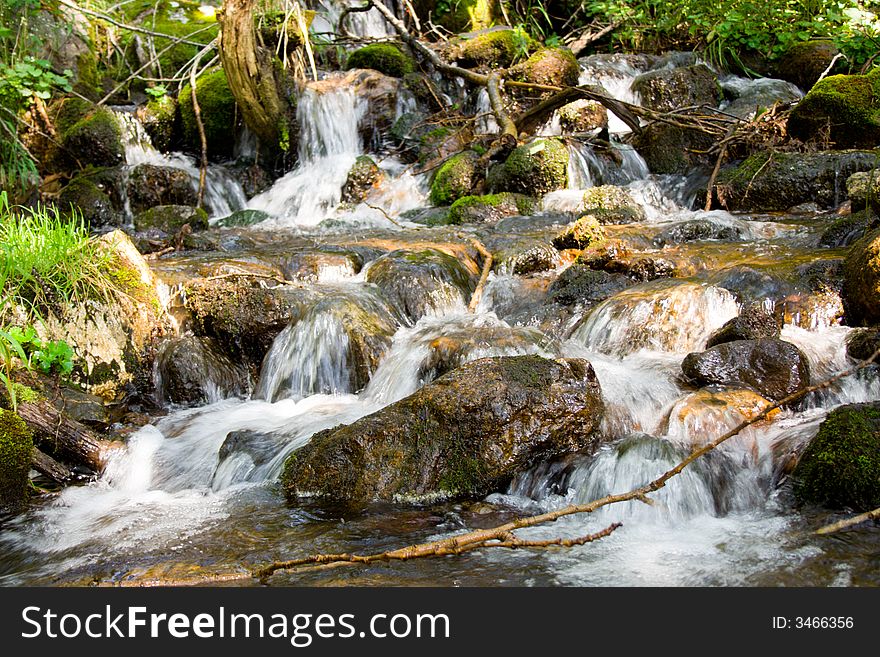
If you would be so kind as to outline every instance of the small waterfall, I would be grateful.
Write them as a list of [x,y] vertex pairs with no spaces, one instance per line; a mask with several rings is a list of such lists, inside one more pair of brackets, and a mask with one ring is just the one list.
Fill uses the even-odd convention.
[[[611,96],[618,100],[633,104],[641,104],[638,96],[631,88],[632,83],[636,77],[644,71],[637,68],[627,59],[610,57],[587,58],[581,61],[580,85],[589,84],[600,85]],[[619,135],[631,132],[630,128],[612,112],[608,112],[608,127],[609,133]]]
[[575,140],[570,140],[567,145],[569,153],[568,166],[567,164],[568,189],[584,189],[594,186],[593,172],[601,173],[603,165],[590,146]]
[[[380,38],[394,36],[394,31],[377,9],[373,9],[365,12],[350,13],[346,19],[345,26],[349,33],[357,37],[374,38]],[[318,5],[320,12],[313,22],[311,28],[311,32],[321,32],[332,33],[336,30],[341,13],[345,8],[361,5],[357,0],[319,0]]]
[[[139,120],[129,112],[116,111],[120,123],[128,173],[138,165],[146,164],[183,170],[190,179],[194,189],[198,189],[200,174],[200,169],[194,157],[181,153],[162,154],[154,148],[149,137]],[[223,166],[211,164],[206,171],[205,206],[212,219],[224,217],[245,206],[247,200],[241,185]],[[131,220],[131,212],[127,199],[125,203],[127,216]]]
[[626,290],[604,301],[592,311],[583,324],[574,331],[572,339],[599,353],[621,357],[643,350],[679,353],[702,350],[708,337],[728,320],[738,315],[738,307],[734,296],[724,288],[672,281],[656,281]]
[[266,228],[285,226],[315,226],[330,215],[341,201],[341,191],[356,157],[363,151],[357,123],[364,110],[364,104],[351,90],[319,83],[306,87],[299,99],[297,107],[297,118],[300,127],[299,166],[280,179],[267,191],[251,199],[248,207],[266,212],[275,218],[260,224]]
[[477,117],[475,125],[475,134],[499,134],[501,129],[492,110],[488,92],[485,88],[481,88],[477,94],[475,113]]

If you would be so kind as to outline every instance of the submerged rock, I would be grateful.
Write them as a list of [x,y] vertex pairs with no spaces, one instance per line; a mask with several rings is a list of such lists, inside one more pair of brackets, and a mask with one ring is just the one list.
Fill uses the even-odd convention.
[[880,506],[880,402],[853,404],[840,407],[832,411],[821,425],[818,433],[806,448],[792,474],[795,496],[802,503],[821,505],[831,508],[858,511],[866,511]]
[[689,354],[682,363],[682,369],[686,377],[699,385],[719,384],[724,385],[746,385],[769,399],[779,400],[810,384],[809,361],[804,353],[793,344],[777,339],[766,338],[755,340],[741,340],[719,344],[704,351]]
[[213,339],[188,334],[168,341],[162,346],[158,359],[158,368],[161,384],[159,392],[163,400],[177,404],[200,404],[245,394],[248,390],[248,372],[246,367],[225,355]]
[[744,308],[738,316],[728,321],[717,331],[710,336],[706,345],[707,349],[720,344],[742,340],[756,340],[766,338],[778,338],[781,330],[779,322],[775,316],[757,303]]
[[875,217],[866,210],[862,210],[846,216],[841,217],[831,222],[822,234],[819,241],[820,246],[835,248],[849,246],[863,237],[876,221]]
[[576,263],[564,270],[548,289],[548,296],[551,300],[564,306],[579,304],[588,308],[632,285],[633,281],[623,274],[592,270],[585,265]]
[[536,463],[577,451],[596,449],[600,441],[597,429],[604,409],[598,382],[589,362],[578,359],[548,360],[535,356],[481,358],[452,371],[412,395],[350,425],[322,431],[286,461],[281,481],[289,499],[312,494],[357,508],[375,500],[424,502],[437,499],[481,497],[499,489],[518,474]]
[[676,224],[661,231],[653,240],[654,244],[660,247],[672,244],[680,244],[688,242],[708,240],[725,241],[734,241],[740,239],[741,231],[737,227],[720,224],[713,221],[702,219],[696,219]]

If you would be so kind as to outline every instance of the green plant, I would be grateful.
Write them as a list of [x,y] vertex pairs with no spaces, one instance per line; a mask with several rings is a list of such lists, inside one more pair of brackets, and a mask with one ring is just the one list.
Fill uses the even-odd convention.
[[16,357],[23,362],[27,362],[27,357],[21,345],[11,333],[4,328],[0,328],[0,382],[5,388],[13,410],[17,410],[17,402],[16,385],[13,379],[12,373],[15,366]]
[[32,324],[23,328],[15,326],[8,329],[7,333],[21,348],[25,357],[27,367],[35,366],[46,375],[55,372],[68,376],[72,371],[74,352],[67,342],[62,340],[42,342]]
[[166,96],[168,92],[167,86],[160,84],[145,89],[145,93],[153,99],[158,100]]

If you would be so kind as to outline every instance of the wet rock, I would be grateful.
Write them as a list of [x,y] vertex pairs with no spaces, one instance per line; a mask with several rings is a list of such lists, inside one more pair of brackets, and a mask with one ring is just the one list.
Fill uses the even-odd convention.
[[[530,56],[526,61],[516,65],[509,70],[510,79],[534,84],[566,87],[571,86],[577,86],[580,70],[576,59],[571,51],[566,48],[542,48]],[[512,87],[510,93],[516,93]]]
[[72,211],[79,213],[92,230],[96,230],[107,227],[116,227],[121,225],[124,220],[122,213],[117,210],[109,195],[102,190],[94,181],[85,176],[80,176],[70,181],[62,190],[58,198],[57,204],[63,214],[68,214]]
[[721,224],[708,220],[697,219],[676,224],[660,232],[653,240],[654,244],[659,247],[695,241],[713,240],[718,241],[734,241],[741,238],[741,232],[739,228]]
[[847,355],[851,358],[857,361],[869,360],[880,347],[880,329],[876,328],[868,328],[866,329],[857,329],[848,334],[846,342]]
[[713,146],[715,142],[713,137],[702,131],[685,129],[677,126],[657,122],[648,126],[634,138],[633,144],[638,152],[644,159],[650,171],[657,174],[674,174],[685,175],[695,168],[712,168],[715,159],[706,154]]
[[222,444],[218,452],[218,457],[220,463],[238,453],[246,454],[251,460],[253,465],[258,467],[267,463],[277,454],[279,448],[285,440],[285,436],[274,433],[270,433],[247,430],[230,432]]
[[584,193],[582,211],[586,214],[593,215],[602,225],[613,224],[627,224],[645,221],[646,216],[642,207],[638,205],[626,189],[611,185],[604,185],[588,188]]
[[699,385],[719,384],[724,385],[746,385],[772,400],[778,400],[810,384],[809,362],[805,354],[793,344],[777,339],[761,339],[757,340],[742,340],[720,344],[702,352],[691,353],[683,360],[682,369],[686,377]]
[[[430,20],[453,33],[459,33],[467,30],[500,29],[499,27],[489,28],[503,18],[496,4],[485,0],[461,0],[451,5],[448,11],[440,11],[435,0],[416,0],[412,3],[417,16],[424,23]],[[461,36],[469,36],[467,33]]]
[[733,293],[740,304],[746,304],[756,300],[767,298],[775,302],[783,299],[794,290],[791,283],[777,276],[745,266],[735,266],[720,271],[712,278],[712,283]]
[[255,279],[243,277],[217,280],[197,279],[186,286],[186,306],[191,315],[192,329],[196,335],[216,339],[225,354],[237,362],[243,358],[254,367],[262,363],[264,357],[276,337],[302,310],[296,298],[292,298],[285,288],[263,288]]
[[691,66],[653,70],[638,76],[632,83],[632,90],[640,95],[642,106],[661,112],[669,111],[682,107],[698,105],[717,106],[721,97],[718,81],[714,73],[704,63]]
[[874,229],[852,245],[844,263],[844,281],[842,291],[842,297],[848,324],[852,326],[880,323],[880,229]]
[[156,206],[196,206],[198,198],[197,191],[194,187],[189,175],[181,169],[170,167],[145,164],[137,165],[132,171],[128,183],[128,197],[132,212],[136,215]]
[[873,227],[876,220],[869,212],[862,210],[850,215],[838,218],[831,222],[822,234],[819,241],[820,246],[835,248],[849,246],[864,236]]
[[571,249],[583,249],[587,247],[592,243],[600,241],[604,238],[605,234],[599,221],[596,217],[590,214],[586,214],[565,228],[553,238],[553,244],[558,250]]
[[582,99],[565,105],[558,110],[560,125],[563,134],[584,133],[608,129],[608,116],[606,108],[596,101]]
[[387,43],[374,43],[355,50],[349,56],[346,65],[346,70],[357,69],[372,69],[392,77],[401,78],[414,70],[415,64],[411,56],[407,55],[399,48],[393,44]]
[[579,304],[588,308],[632,285],[632,281],[626,275],[593,270],[582,264],[577,263],[564,270],[551,285],[548,291],[548,297],[553,301],[564,306]]
[[870,207],[875,214],[880,206],[880,174],[873,170],[853,173],[846,181],[847,196],[850,202],[851,209],[854,213]]
[[250,199],[259,194],[269,189],[272,185],[274,181],[272,174],[264,167],[257,163],[248,163],[240,161],[232,166],[227,166],[227,169],[241,185],[246,198]]
[[829,326],[839,323],[845,313],[841,293],[843,285],[843,261],[839,259],[819,260],[796,267],[795,291],[785,298],[781,304],[784,322],[794,324],[806,329],[813,329],[824,326]]
[[484,243],[493,255],[493,270],[500,273],[522,276],[554,269],[560,265],[562,261],[558,251],[554,246],[542,240],[526,237],[513,236],[508,238],[487,238]]
[[796,85],[803,90],[810,90],[819,78],[828,68],[839,51],[831,40],[813,40],[792,45],[782,56],[775,66],[775,75]]
[[552,138],[539,138],[516,148],[487,184],[493,192],[508,191],[539,197],[551,191],[564,188],[567,182],[568,150],[560,140]]
[[242,363],[234,361],[222,352],[218,344],[212,339],[188,334],[168,341],[161,348],[158,359],[158,368],[161,384],[159,392],[163,400],[175,404],[195,405],[246,394],[248,390],[248,370]]
[[104,431],[110,426],[110,419],[103,399],[99,396],[69,385],[57,388],[57,393],[50,398],[50,402],[61,412],[71,419],[82,423],[98,431]]
[[353,276],[359,272],[363,265],[363,259],[356,253],[328,248],[323,250],[305,250],[292,253],[279,263],[285,279],[300,282],[315,282],[322,279],[336,280],[348,276]]
[[387,299],[399,309],[403,315],[414,322],[432,310],[450,303],[467,303],[476,285],[476,265],[471,269],[456,258],[439,250],[427,248],[419,251],[396,250],[381,257],[371,264],[366,275],[366,280],[379,288]]
[[61,157],[66,163],[81,168],[88,166],[99,167],[112,167],[124,163],[124,149],[121,139],[121,129],[118,121],[111,111],[102,107],[66,101],[56,121]]
[[742,82],[743,78],[737,78],[722,83],[725,91],[735,97],[726,105],[722,107],[724,111],[746,120],[751,120],[761,111],[767,110],[777,104],[787,104],[799,100],[802,96],[800,90],[791,83],[783,80],[764,78]]
[[667,259],[655,256],[631,254],[625,243],[619,240],[605,240],[591,245],[578,257],[576,262],[595,270],[624,274],[634,281],[641,282],[651,281],[662,278],[674,277],[680,275],[675,263]]
[[33,436],[24,421],[16,414],[9,410],[0,410],[0,514],[19,510],[25,503],[28,493],[28,476],[33,448]]
[[707,349],[720,344],[742,340],[757,340],[765,338],[779,338],[781,327],[776,317],[759,304],[752,304],[744,308],[738,316],[728,321],[717,331],[711,335],[706,344]]
[[[674,405],[662,426],[662,432],[674,440],[697,445],[702,445],[724,434],[773,403],[755,391],[742,388],[727,388],[709,387],[692,392]],[[776,408],[754,426],[760,427],[768,425],[782,412]],[[743,442],[749,447],[754,447],[750,443],[754,438],[748,429],[732,440]]]
[[378,185],[384,179],[384,174],[372,158],[365,155],[357,156],[355,163],[350,170],[342,190],[341,202],[356,204],[362,202],[367,196],[370,190]]
[[251,226],[259,223],[269,218],[271,216],[264,211],[251,209],[245,209],[236,211],[226,217],[220,219],[217,223],[218,226],[225,227],[238,227]]
[[366,109],[360,118],[358,128],[364,143],[377,149],[381,147],[385,139],[385,135],[389,132],[397,119],[398,97],[402,82],[398,79],[370,69],[355,69],[348,72],[343,78],[331,79],[312,84],[320,91],[322,85],[349,88],[366,104]]
[[446,223],[450,224],[483,223],[495,223],[506,217],[532,214],[537,206],[537,201],[533,198],[524,195],[507,192],[478,196],[464,196],[455,201],[449,209]]
[[151,229],[156,229],[169,235],[178,232],[183,226],[188,224],[193,231],[206,230],[208,226],[208,215],[203,209],[191,206],[181,205],[159,205],[148,209],[135,216],[134,223],[136,231],[147,231]]
[[880,404],[874,402],[866,404],[854,404],[843,406],[831,411],[802,455],[792,475],[795,497],[802,503],[819,505],[831,508],[857,511],[867,511],[880,506]]
[[721,206],[730,211],[782,211],[805,202],[813,201],[825,208],[834,207],[842,201],[840,181],[859,171],[868,171],[880,165],[880,156],[872,151],[822,151],[813,153],[760,153],[753,155],[736,167],[724,170],[719,174],[716,189],[717,197]]
[[[237,117],[235,100],[228,83],[225,72],[221,67],[210,72],[202,74],[196,81],[196,93],[206,140],[208,156],[214,160],[223,160],[229,158],[232,154],[235,141],[236,121]],[[201,140],[195,116],[190,85],[188,83],[180,89],[178,97],[183,137],[190,150],[197,153],[201,153]]]
[[154,147],[161,152],[168,152],[179,139],[180,128],[180,120],[177,108],[177,101],[168,95],[152,100],[137,109],[136,116],[143,126]]
[[589,362],[575,359],[553,361],[534,356],[486,358],[466,364],[426,386],[414,394],[348,426],[320,432],[286,461],[281,481],[290,500],[310,494],[358,508],[374,500],[421,502],[445,498],[481,497],[504,486],[513,476],[536,463],[580,450],[594,450],[600,442],[597,431],[604,407],[599,386]]
[[790,135],[803,141],[831,141],[836,148],[874,148],[880,140],[880,106],[875,99],[880,95],[880,70],[875,69],[866,75],[834,75],[817,82],[805,97],[792,111],[788,119],[787,128]]
[[434,205],[447,205],[462,197],[469,195],[474,186],[478,182],[477,165],[479,157],[476,152],[468,150],[452,156],[438,168],[431,183],[430,200]]

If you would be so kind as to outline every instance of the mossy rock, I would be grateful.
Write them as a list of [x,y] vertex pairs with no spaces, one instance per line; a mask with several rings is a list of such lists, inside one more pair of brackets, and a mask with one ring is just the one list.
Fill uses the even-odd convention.
[[553,240],[553,244],[556,248],[561,250],[568,249],[583,249],[587,247],[591,244],[602,240],[605,236],[604,230],[596,217],[587,213],[562,230]]
[[[155,47],[161,72],[169,78],[188,65],[196,55],[200,49],[195,43],[206,45],[218,36],[219,28],[215,15],[204,14],[198,9],[204,2],[185,0],[166,0],[141,2],[137,0],[122,6],[129,23],[167,35],[169,37],[153,37]],[[135,49],[133,35],[129,35],[125,43],[129,53]],[[185,39],[191,43],[174,42],[175,39]]]
[[705,64],[668,69],[664,68],[647,72],[637,77],[632,84],[632,90],[638,93],[644,106],[657,111],[671,111],[680,107],[700,105],[716,106],[721,98],[721,90],[716,76]]
[[880,208],[880,173],[874,170],[855,173],[848,177],[846,182],[847,196],[850,201],[852,212],[857,212],[870,207],[875,214]]
[[465,41],[459,50],[458,63],[462,66],[468,68],[484,67],[494,69],[509,67],[524,51],[528,52],[531,42],[512,29],[495,29],[479,33]]
[[158,206],[191,206],[196,204],[198,200],[198,193],[188,173],[182,169],[172,167],[149,164],[140,164],[133,169],[130,174],[127,188],[129,205],[133,214],[137,215],[151,208]]
[[136,231],[143,231],[151,229],[157,229],[167,234],[177,233],[184,225],[189,224],[193,231],[207,230],[208,226],[208,216],[204,209],[191,206],[181,205],[160,205],[149,209],[137,215],[134,219],[134,223]]
[[837,46],[830,40],[812,40],[795,44],[788,48],[775,65],[772,76],[791,82],[804,90],[809,90],[815,85],[819,78],[828,68],[839,53]]
[[715,142],[714,137],[702,131],[683,128],[664,123],[656,122],[645,127],[634,139],[634,145],[639,154],[643,157],[651,172],[657,174],[675,174],[684,175],[696,168],[710,169],[715,159],[707,154]]
[[8,512],[19,509],[23,504],[27,496],[28,475],[34,446],[32,433],[22,419],[16,414],[9,410],[0,410],[0,511]]
[[553,138],[540,138],[518,147],[510,154],[502,167],[494,171],[491,181],[487,180],[493,191],[511,191],[540,197],[551,191],[565,188],[567,182],[568,150],[561,140]]
[[519,215],[528,215],[534,213],[537,206],[536,200],[525,195],[506,192],[479,196],[466,196],[458,199],[450,206],[447,223],[452,224],[479,223],[495,223],[505,217]]
[[84,220],[92,230],[107,227],[113,227],[121,225],[123,221],[123,215],[115,207],[109,195],[102,190],[96,183],[84,174],[73,179],[63,188],[58,198],[57,204],[62,214],[68,215],[72,213],[81,214]]
[[92,106],[83,114],[79,112],[86,108],[80,103],[72,103],[66,102],[55,122],[64,159],[75,165],[101,167],[111,167],[124,163],[125,153],[121,138],[121,128],[113,112],[102,107]]
[[137,115],[155,148],[160,151],[165,152],[170,151],[178,139],[181,128],[177,102],[173,97],[165,95],[157,99],[152,99],[145,105],[138,109]]
[[[235,140],[236,108],[235,100],[230,89],[225,72],[220,68],[199,77],[196,82],[196,94],[200,107],[209,156],[215,159],[222,159],[231,157]],[[181,89],[178,99],[183,132],[183,136],[189,148],[196,152],[201,152],[200,138],[193,108],[191,88],[188,84]]]
[[402,78],[406,75],[413,72],[415,68],[414,60],[395,45],[388,43],[375,43],[363,47],[351,53],[346,64],[346,70],[357,69],[372,69],[393,77]]
[[867,511],[880,506],[880,404],[875,402],[866,404],[853,404],[840,407],[832,411],[821,425],[818,433],[809,444],[800,459],[792,475],[795,495],[800,502],[833,508],[857,511]]
[[437,169],[431,185],[430,200],[435,205],[447,205],[470,193],[477,181],[477,162],[479,158],[476,152],[468,150],[456,154],[449,158]]
[[866,75],[834,75],[819,81],[792,111],[787,124],[789,135],[805,141],[822,141],[827,137],[838,148],[873,148],[880,140],[880,68],[876,68]]
[[596,218],[600,224],[626,224],[646,221],[646,217],[644,209],[636,203],[632,196],[626,189],[611,185],[603,185],[589,188],[585,191],[581,211]]
[[509,74],[511,79],[534,84],[566,87],[578,85],[580,70],[577,60],[572,52],[566,48],[542,48],[533,54],[525,61],[511,68]]
[[830,223],[820,237],[819,246],[834,248],[849,246],[863,237],[875,221],[875,217],[866,210],[860,210],[849,215],[838,218]]
[[581,99],[565,105],[558,110],[561,130],[565,134],[584,133],[608,128],[608,112],[602,104],[591,100]]

